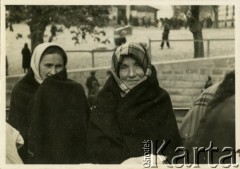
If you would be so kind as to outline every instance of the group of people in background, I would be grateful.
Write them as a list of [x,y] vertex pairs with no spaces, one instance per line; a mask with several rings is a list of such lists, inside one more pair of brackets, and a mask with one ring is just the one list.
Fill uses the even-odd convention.
[[[86,85],[88,89],[87,97],[81,84],[68,78],[66,69],[67,61],[67,55],[63,47],[54,43],[43,43],[37,46],[32,54],[30,67],[27,73],[14,87],[12,93],[8,122],[16,132],[22,136],[21,146],[18,150],[20,158],[15,158],[17,151],[7,153],[9,163],[42,164],[80,164],[84,163],[103,164],[120,164],[129,159],[143,156],[143,141],[151,140],[153,144],[153,154],[166,156],[166,162],[170,162],[176,154],[175,149],[184,145],[188,147],[205,144],[212,139],[220,146],[235,146],[235,139],[233,124],[235,124],[234,110],[235,80],[235,73],[231,72],[216,88],[211,100],[206,103],[204,110],[199,118],[200,109],[195,108],[197,101],[184,120],[179,132],[174,114],[171,100],[167,91],[160,87],[157,76],[157,70],[152,64],[148,51],[144,45],[134,42],[121,44],[112,54],[111,71],[103,87],[99,91],[99,83],[95,76],[95,72],[91,71],[91,76],[87,80]],[[161,152],[157,151],[162,141],[168,142],[168,146]],[[7,141],[8,146],[15,146],[11,142]],[[224,132],[232,136],[226,138]],[[220,117],[216,117],[221,109]],[[191,124],[195,126],[193,132]],[[230,108],[223,109],[226,105]],[[202,94],[207,93],[208,88]],[[217,124],[218,128],[212,127]],[[227,129],[224,125],[229,126]],[[196,119],[193,123],[192,119]],[[10,139],[14,137],[6,137]]]
[[[31,57],[31,52],[29,48],[27,43],[25,43],[24,46],[21,51],[22,57],[22,68],[24,73],[28,73],[27,72],[30,67]],[[162,41],[160,45],[161,49],[165,48],[164,47],[165,42],[167,46],[169,49],[170,47],[169,38],[170,28],[169,24],[165,23],[163,27],[162,37]],[[118,47],[127,42],[126,35],[126,31],[122,30],[120,34],[114,34],[114,42],[116,46],[117,47]],[[51,36],[48,42],[52,42],[54,37],[56,37],[57,29],[55,23],[52,23],[51,30],[50,28]],[[86,40],[85,38],[86,34],[84,30],[82,30],[82,41]],[[6,55],[6,75],[8,75],[8,60]],[[89,83],[87,86],[87,87],[89,91]]]

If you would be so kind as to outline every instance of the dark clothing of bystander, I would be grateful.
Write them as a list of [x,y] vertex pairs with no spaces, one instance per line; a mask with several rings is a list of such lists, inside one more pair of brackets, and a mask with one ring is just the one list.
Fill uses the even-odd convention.
[[91,72],[91,76],[87,78],[86,84],[88,91],[88,98],[90,106],[92,106],[99,91],[99,87],[100,85],[97,78],[95,76],[95,72],[93,75]]
[[169,48],[170,48],[169,39],[168,41],[169,35],[170,30],[169,25],[165,24],[164,27],[164,29],[162,35],[162,42],[160,46],[161,46],[161,49],[163,49],[164,45],[165,41],[168,47]]
[[22,68],[25,69],[29,69],[30,68],[31,54],[31,53],[28,47],[25,46],[22,50],[21,52],[22,54]]

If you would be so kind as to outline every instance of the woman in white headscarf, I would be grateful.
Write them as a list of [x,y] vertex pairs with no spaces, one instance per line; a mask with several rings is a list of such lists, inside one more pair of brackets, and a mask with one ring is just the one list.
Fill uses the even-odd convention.
[[31,65],[29,70],[27,74],[21,79],[17,83],[14,87],[12,91],[11,98],[10,107],[10,111],[8,120],[11,125],[18,130],[23,137],[25,141],[25,144],[19,151],[20,156],[25,164],[27,161],[27,147],[28,143],[27,139],[28,125],[28,119],[29,115],[28,106],[30,101],[40,85],[42,83],[46,76],[40,76],[41,73],[40,68],[40,64],[43,54],[46,49],[51,47],[51,48],[55,47],[59,49],[60,52],[61,50],[62,56],[61,54],[63,63],[62,68],[63,69],[64,68],[67,62],[67,58],[66,54],[63,49],[59,45],[51,43],[42,43],[36,47],[33,53],[31,60]]
[[[78,160],[72,161],[62,161],[58,159],[52,160],[52,162],[50,156],[48,161],[41,159],[40,162],[38,160],[43,154],[36,156],[35,154],[33,162],[33,154],[35,150],[31,149],[30,154],[29,153],[29,144],[33,145],[34,136],[32,131],[35,131],[37,125],[40,132],[39,123],[41,115],[45,117],[58,111],[65,110],[72,110],[72,113],[80,113],[75,110],[70,109],[80,106],[83,108],[77,108],[84,113],[82,120],[86,120],[85,116],[89,113],[89,108],[85,94],[82,85],[71,80],[67,79],[67,75],[65,67],[67,62],[67,56],[63,48],[57,44],[53,43],[42,43],[36,47],[31,59],[31,67],[29,71],[14,87],[12,91],[9,118],[9,123],[20,132],[23,137],[25,142],[24,146],[20,149],[19,153],[24,163],[29,163],[29,155],[31,156],[31,163],[78,163]],[[71,97],[73,99],[69,105],[66,103],[70,100],[64,101],[64,99]],[[62,120],[51,117],[47,119],[60,122]],[[55,109],[58,105],[63,106],[60,110]],[[38,102],[43,100],[48,100],[48,103]],[[63,103],[58,103],[57,100],[63,100]],[[41,109],[48,106],[48,110],[43,110]],[[49,128],[53,133],[55,128]],[[51,85],[53,80],[56,85]],[[77,119],[78,115],[72,115]],[[71,91],[75,88],[75,92]],[[30,144],[29,139],[32,139]],[[76,107],[76,101],[78,102]],[[71,108],[66,106],[72,106]],[[56,127],[56,124],[52,125]]]

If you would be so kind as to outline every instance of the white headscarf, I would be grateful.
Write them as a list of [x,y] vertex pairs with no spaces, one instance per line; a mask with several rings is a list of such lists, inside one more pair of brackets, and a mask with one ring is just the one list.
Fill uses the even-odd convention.
[[40,44],[35,48],[31,58],[31,65],[30,63],[31,68],[33,71],[35,80],[40,84],[44,81],[43,80],[40,75],[40,63],[41,57],[43,53],[48,47],[52,46],[56,46],[60,47],[63,51],[65,51],[61,46],[55,43],[47,43],[49,42]]

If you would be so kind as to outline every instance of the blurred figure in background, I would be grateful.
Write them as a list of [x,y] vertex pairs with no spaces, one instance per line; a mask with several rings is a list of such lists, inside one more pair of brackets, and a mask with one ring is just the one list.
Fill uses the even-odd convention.
[[30,67],[31,55],[31,53],[28,47],[28,44],[26,43],[25,42],[24,47],[21,52],[22,54],[22,67],[24,71],[24,73],[26,73]]
[[55,22],[52,21],[51,26],[51,30],[50,28],[51,35],[48,42],[53,42],[55,37],[56,37],[58,29],[55,23]]
[[208,88],[213,85],[212,79],[210,75],[209,77],[208,75],[207,80],[202,91],[206,90]]
[[8,57],[6,55],[6,76],[10,75],[9,74],[8,69],[9,65],[8,61]]
[[169,36],[170,28],[168,24],[164,24],[164,27],[162,35],[162,42],[160,46],[162,50],[164,47],[164,46],[165,41],[168,47],[169,49],[170,47],[170,45],[168,40]]
[[126,36],[126,32],[127,31],[123,30],[118,34],[114,34],[114,39],[115,45],[116,47],[120,46],[125,43],[127,42]]
[[95,71],[91,71],[90,73],[90,77],[87,78],[86,84],[88,91],[88,99],[90,106],[92,106],[99,91],[99,87],[100,85],[98,81],[98,80],[95,75],[96,73]]

